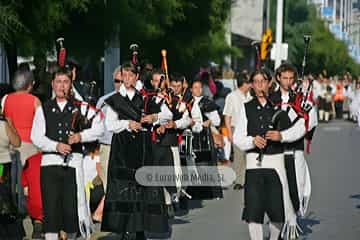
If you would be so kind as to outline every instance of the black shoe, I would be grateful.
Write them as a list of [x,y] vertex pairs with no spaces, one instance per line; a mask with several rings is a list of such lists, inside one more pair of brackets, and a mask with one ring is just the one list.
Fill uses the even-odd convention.
[[241,184],[235,184],[233,187],[234,190],[240,190],[244,188],[245,187]]
[[122,233],[121,240],[131,240],[136,238],[136,234],[128,232],[124,232],[126,233]]
[[34,222],[33,224],[33,228],[32,239],[43,239],[44,236],[43,231],[43,224],[39,222]]
[[172,204],[168,205],[166,205],[167,209],[167,212],[168,218],[173,219],[175,216],[175,212]]
[[188,199],[184,198],[180,198],[179,207],[181,210],[188,210]]

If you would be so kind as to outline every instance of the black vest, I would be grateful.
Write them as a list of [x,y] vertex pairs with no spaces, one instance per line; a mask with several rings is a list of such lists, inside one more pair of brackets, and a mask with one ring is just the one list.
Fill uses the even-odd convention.
[[[258,135],[263,136],[265,135],[267,131],[271,130],[275,130],[272,121],[272,119],[277,110],[277,107],[275,107],[268,101],[264,107],[259,102],[257,98],[252,99],[252,100],[245,104],[245,108],[247,120],[248,121],[247,126],[247,135],[254,137]],[[278,142],[268,141],[267,145],[263,152],[265,154],[276,154],[283,153],[284,149],[284,144]],[[256,147],[256,148],[246,151],[249,152],[253,152],[260,153],[260,149]]]
[[[158,136],[156,143],[161,145],[164,146],[178,146],[178,135],[182,132],[178,129],[166,129],[164,134]],[[180,98],[177,96],[173,96],[172,99],[171,106],[169,106],[164,100],[160,101],[167,106],[173,115],[172,120],[176,121],[182,118],[183,114],[183,113],[178,110],[177,108]]]
[[[287,144],[286,148],[292,150],[297,150],[304,151],[304,137],[301,138],[294,142]],[[279,90],[270,95],[270,98],[272,102],[280,107],[281,107],[280,105],[282,104],[281,91]],[[288,103],[294,104],[295,102],[295,96],[294,94],[290,94]],[[288,113],[291,107],[289,105],[287,108],[287,111]],[[295,122],[292,123],[295,124]]]
[[[158,136],[157,143],[163,146],[178,146],[178,138],[179,130],[177,129],[166,129],[164,134]],[[178,102],[173,100],[170,108],[169,104],[168,106],[164,101],[162,101],[164,105],[165,103],[169,109],[172,113],[173,115],[172,120],[175,121],[176,121],[182,118],[182,113],[179,112],[177,108],[176,110],[176,106]]]
[[[68,135],[69,137],[71,131],[76,132],[78,131],[75,129],[71,129],[73,118],[73,114],[75,111],[79,111],[81,110],[70,101],[67,102],[63,111],[62,112],[57,103],[55,99],[53,99],[48,101],[43,104],[43,110],[45,118],[46,126],[46,131],[45,136],[54,141],[65,143],[67,144],[68,140]],[[80,143],[71,145],[72,149],[72,152],[79,153],[83,153],[83,145]]]

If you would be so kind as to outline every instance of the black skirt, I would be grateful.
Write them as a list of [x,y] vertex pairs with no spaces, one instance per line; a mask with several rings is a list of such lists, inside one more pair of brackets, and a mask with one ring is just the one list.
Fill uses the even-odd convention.
[[41,191],[43,204],[44,222],[44,232],[50,232],[55,233],[63,230],[68,233],[75,233],[79,231],[77,196],[76,172],[75,168],[59,166],[42,166],[40,174],[41,184]]
[[[214,146],[214,142],[211,134],[210,129],[206,128],[199,134],[195,134],[194,137],[195,143],[193,140],[193,146],[199,149],[201,144],[204,147],[202,151],[196,151],[195,154],[196,155],[195,164],[200,167],[204,166],[217,168],[217,161],[216,150]],[[191,195],[193,200],[208,200],[220,198],[223,198],[222,186],[189,186],[186,191]],[[209,150],[204,150],[207,145],[209,145]]]
[[326,99],[324,98],[319,98],[319,110],[323,110],[327,112],[332,110],[332,106],[331,102],[326,101]]
[[110,155],[108,175],[108,183],[103,214],[102,226],[101,227],[102,231],[114,232],[119,234],[127,232],[134,233],[143,231],[160,233],[169,231],[168,219],[166,213],[164,194],[162,187],[146,187],[137,183],[135,177],[136,170],[144,166],[153,164],[151,137],[149,132],[130,133],[127,130],[113,136]]
[[246,169],[245,184],[245,207],[243,213],[243,220],[249,222],[253,222],[261,224],[263,223],[265,214],[266,213],[271,221],[281,223],[285,220],[282,186],[281,182],[277,173],[274,169]]
[[11,163],[4,164],[3,175],[0,181],[0,239],[15,239],[13,240],[21,239],[25,236],[25,232],[22,223],[23,219],[18,213],[17,207],[15,203],[16,202],[13,198],[13,195],[11,191]]

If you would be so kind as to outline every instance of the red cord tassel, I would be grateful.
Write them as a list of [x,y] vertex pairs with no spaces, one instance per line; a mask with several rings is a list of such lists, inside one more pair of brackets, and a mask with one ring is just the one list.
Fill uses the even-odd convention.
[[154,131],[152,131],[152,133],[151,138],[153,143],[155,143],[157,138],[156,136],[156,132]]
[[66,51],[65,47],[64,49],[63,47],[62,49],[60,49],[58,63],[59,61],[59,66],[62,67],[66,66],[65,65]]
[[179,146],[182,142],[183,138],[182,139],[182,134],[179,134],[177,139],[178,141]]

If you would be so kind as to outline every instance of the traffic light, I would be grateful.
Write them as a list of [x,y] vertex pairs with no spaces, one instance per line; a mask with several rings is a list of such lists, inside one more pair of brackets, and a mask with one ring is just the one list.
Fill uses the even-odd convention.
[[270,53],[272,40],[272,33],[271,29],[266,29],[265,33],[263,34],[260,49],[260,57],[263,61],[267,59]]

